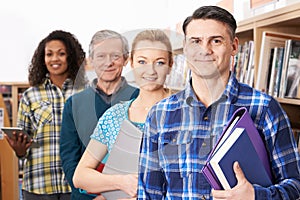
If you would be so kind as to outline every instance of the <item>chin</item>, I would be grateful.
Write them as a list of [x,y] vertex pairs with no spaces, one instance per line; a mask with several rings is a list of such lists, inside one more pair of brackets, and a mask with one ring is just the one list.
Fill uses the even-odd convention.
[[141,89],[148,91],[155,91],[163,89],[163,85],[151,84],[146,84],[148,85],[140,86]]

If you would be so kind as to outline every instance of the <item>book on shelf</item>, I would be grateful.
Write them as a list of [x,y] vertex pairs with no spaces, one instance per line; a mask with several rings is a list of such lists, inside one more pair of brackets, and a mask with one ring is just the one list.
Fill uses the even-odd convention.
[[246,41],[243,45],[239,45],[239,49],[237,54],[235,58],[234,71],[238,80],[241,82],[248,84],[251,86],[253,85],[254,77],[254,43],[251,39],[250,41]]
[[232,70],[234,73],[237,79],[240,80],[241,68],[243,61],[243,45],[239,44],[238,47],[238,52],[235,56],[234,61],[234,65]]
[[281,83],[282,89],[280,93],[280,97],[295,98],[300,98],[300,89],[299,85],[300,77],[300,37],[299,40],[291,39],[287,40],[285,45],[284,64],[283,62],[282,76]]
[[247,66],[247,77],[245,83],[251,86],[251,87],[253,86],[254,78],[254,53],[255,55],[254,49],[255,49],[254,45],[254,41],[252,40],[250,40],[249,43],[249,58]]
[[[224,129],[220,138],[212,150],[204,166],[201,171],[206,179],[214,189],[218,190],[225,189],[229,189],[235,186],[237,182],[233,169],[233,162],[238,161],[240,166],[249,182],[253,184],[257,184],[266,187],[272,184],[272,174],[268,155],[263,141],[252,120],[250,115],[245,107],[241,107],[235,112],[227,124],[226,128]],[[255,167],[252,166],[255,162]]]
[[289,39],[300,39],[300,35],[290,34],[271,31],[264,31],[262,34],[262,39],[259,57],[257,80],[255,86],[256,89],[267,92],[267,77],[270,72],[268,67],[269,65],[269,61],[271,50],[272,48],[279,47],[285,47],[285,41]]
[[276,59],[275,64],[275,78],[273,90],[272,96],[275,97],[279,97],[280,87],[281,89],[280,85],[282,73],[283,60],[284,56],[284,47],[279,47],[277,51]]
[[273,91],[272,90],[272,85],[274,81],[273,79],[274,79],[275,68],[273,66],[275,61],[275,57],[277,53],[277,47],[270,49],[269,63],[268,67],[269,69],[267,70],[271,73],[268,73],[267,84],[266,93],[269,93],[267,94],[272,95]]
[[281,72],[283,61],[284,48],[282,47],[276,47],[271,49],[274,51],[271,54],[270,61],[271,67],[270,65],[271,71],[269,74],[268,83],[268,94],[275,97],[278,97],[278,92],[280,88],[280,84]]
[[[138,174],[138,165],[140,146],[141,141],[142,137],[142,132],[134,125],[128,120],[124,120],[121,125],[119,134],[118,135],[110,153],[103,169],[102,174]],[[100,193],[108,200],[113,200],[121,198],[130,198],[130,196],[124,192],[120,190],[111,191]]]

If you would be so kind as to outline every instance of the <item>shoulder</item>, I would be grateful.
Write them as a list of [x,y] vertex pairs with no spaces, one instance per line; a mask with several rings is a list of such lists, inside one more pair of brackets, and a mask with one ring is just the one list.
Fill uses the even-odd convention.
[[44,101],[48,99],[47,96],[47,91],[44,85],[43,84],[36,86],[32,86],[25,90],[22,94],[21,102],[26,103],[30,103]]
[[139,92],[139,89],[128,84],[127,84],[124,86],[122,91],[123,91],[128,94],[135,95],[137,96]]
[[101,118],[105,119],[122,118],[122,119],[127,115],[128,111],[128,109],[132,101],[132,100],[128,101],[122,101],[114,105],[107,109]]
[[139,93],[139,89],[129,84],[128,83],[124,77],[122,77],[123,84],[121,90],[120,89],[119,93],[123,93],[123,92],[132,96],[133,97],[137,97],[137,96]]
[[184,105],[186,101],[185,96],[185,91],[182,91],[172,94],[166,98],[162,99],[162,100],[155,104],[154,108],[160,110],[172,110],[181,109],[183,105]]
[[126,101],[121,101],[118,103],[110,107],[106,112],[111,112],[109,113],[118,112],[125,112],[126,110],[126,113],[130,105],[133,100],[134,99]]
[[253,118],[255,118],[258,122],[259,120],[259,124],[264,124],[268,122],[270,122],[274,123],[279,120],[286,119],[288,118],[280,103],[273,97],[266,93],[258,90],[240,82],[239,87],[239,94],[238,99],[236,104],[244,105],[249,107],[249,111]]
[[87,98],[89,98],[95,95],[95,91],[92,91],[94,90],[90,87],[87,87],[87,88],[79,92],[74,94],[68,98],[66,102],[71,103],[73,101],[83,100],[87,100]]
[[258,104],[266,106],[269,106],[270,103],[273,103],[277,101],[271,96],[266,93],[249,86],[249,85],[243,83],[239,83],[239,97],[238,95],[239,100],[246,100],[255,105]]

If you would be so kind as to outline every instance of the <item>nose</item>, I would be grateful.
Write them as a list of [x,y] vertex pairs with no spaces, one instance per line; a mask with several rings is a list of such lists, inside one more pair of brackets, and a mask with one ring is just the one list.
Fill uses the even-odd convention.
[[59,60],[59,55],[58,54],[54,54],[51,56],[51,60]]
[[149,64],[147,67],[147,74],[152,74],[150,75],[155,74],[158,72],[156,72],[156,68],[155,63],[151,63],[153,64]]
[[112,57],[113,56],[107,55],[106,55],[104,60],[103,61],[103,62],[105,66],[109,66],[113,64],[114,60]]
[[206,55],[207,54],[211,54],[212,52],[212,48],[209,42],[205,42],[203,41],[200,45],[199,43],[199,47],[200,51],[198,51],[202,54]]

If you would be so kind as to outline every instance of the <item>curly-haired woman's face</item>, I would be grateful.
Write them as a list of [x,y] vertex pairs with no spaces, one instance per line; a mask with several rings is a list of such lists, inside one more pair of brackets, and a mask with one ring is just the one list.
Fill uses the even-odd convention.
[[53,40],[47,43],[46,42],[45,51],[45,63],[50,74],[50,79],[51,77],[62,76],[67,77],[68,73],[67,68],[68,68],[67,57],[67,52],[64,43],[58,40]]

